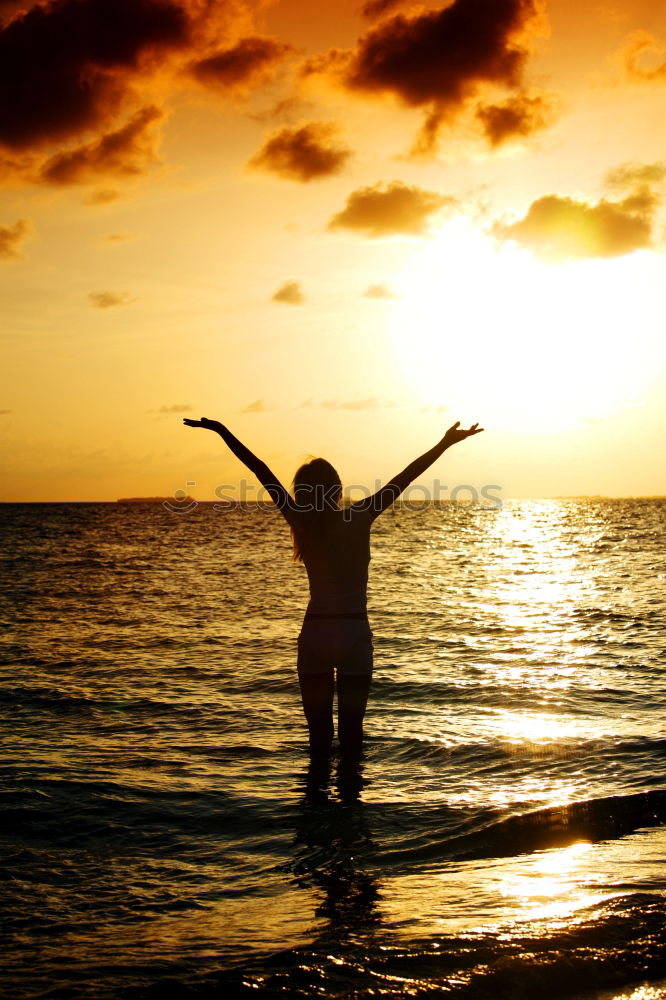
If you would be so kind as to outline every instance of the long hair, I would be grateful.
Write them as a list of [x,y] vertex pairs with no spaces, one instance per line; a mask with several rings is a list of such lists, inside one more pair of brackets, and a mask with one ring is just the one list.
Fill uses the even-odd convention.
[[293,549],[292,557],[294,562],[303,562],[303,553],[314,535],[326,530],[331,521],[330,514],[340,507],[342,488],[340,477],[334,467],[324,458],[314,458],[299,467],[294,476],[292,487],[295,503],[302,508],[299,518],[299,531],[291,530]]

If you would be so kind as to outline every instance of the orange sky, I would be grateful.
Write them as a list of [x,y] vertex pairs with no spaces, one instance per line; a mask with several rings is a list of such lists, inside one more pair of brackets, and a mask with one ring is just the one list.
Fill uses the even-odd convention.
[[665,494],[666,343],[664,324],[666,6],[657,0],[575,4],[567,0],[459,0],[447,5],[378,0],[326,4],[192,0],[69,0],[37,4],[0,0],[0,179],[0,275],[4,313],[0,437],[5,472],[0,500],[102,500],[131,495],[170,495],[180,488],[205,501],[221,483],[237,487],[244,470],[215,437],[181,427],[183,415],[221,419],[287,481],[304,455],[322,454],[337,465],[345,483],[371,486],[432,445],[452,421],[481,422],[487,433],[444,457],[431,474],[446,484],[499,485],[504,496]]

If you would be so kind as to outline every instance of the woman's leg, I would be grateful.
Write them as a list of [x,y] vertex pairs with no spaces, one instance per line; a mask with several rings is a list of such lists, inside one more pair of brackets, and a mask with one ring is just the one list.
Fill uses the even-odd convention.
[[344,755],[358,757],[362,751],[363,731],[363,721],[367,703],[371,680],[371,675],[367,674],[359,675],[343,674],[338,671],[337,682],[338,716],[338,735],[341,751]]
[[309,730],[310,751],[312,755],[320,757],[330,754],[333,737],[333,713],[334,675],[332,671],[312,673],[298,673],[304,712]]

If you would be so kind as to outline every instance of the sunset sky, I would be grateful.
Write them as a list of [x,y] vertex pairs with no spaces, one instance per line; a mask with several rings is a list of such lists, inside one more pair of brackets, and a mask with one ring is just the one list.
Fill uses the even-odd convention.
[[200,500],[214,499],[215,485],[238,483],[244,469],[211,433],[182,427],[182,417],[209,416],[225,423],[287,482],[304,456],[321,453],[338,467],[344,482],[372,486],[433,445],[453,421],[480,422],[487,431],[443,458],[422,482],[497,484],[505,497],[601,494],[612,496],[666,494],[666,301],[666,6],[662,0],[548,0],[456,0],[448,5],[381,0],[311,3],[304,0],[65,0],[36,4],[0,1],[0,264],[3,352],[0,437],[3,455],[2,501],[104,500],[185,490]]

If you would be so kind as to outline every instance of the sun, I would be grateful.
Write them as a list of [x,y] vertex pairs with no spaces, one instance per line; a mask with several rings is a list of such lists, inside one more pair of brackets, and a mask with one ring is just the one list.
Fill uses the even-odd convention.
[[408,383],[426,404],[445,404],[455,413],[484,413],[484,421],[496,428],[556,431],[601,419],[640,400],[653,374],[657,335],[650,305],[656,306],[656,275],[645,263],[650,254],[636,254],[631,257],[546,263],[514,244],[499,244],[464,218],[453,220],[412,257],[407,267],[394,283],[400,298],[393,311],[391,332],[396,361]]

